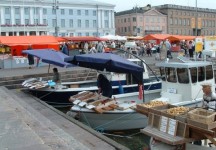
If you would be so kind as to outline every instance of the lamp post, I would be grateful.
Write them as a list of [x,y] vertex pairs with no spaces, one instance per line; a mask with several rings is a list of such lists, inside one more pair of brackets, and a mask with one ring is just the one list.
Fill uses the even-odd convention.
[[54,0],[53,9],[54,10],[55,10],[56,19],[55,30],[55,35],[57,38],[58,34],[58,29],[59,31],[58,23],[57,18],[58,20],[57,10],[59,9],[58,2],[57,0]]
[[196,1],[196,11],[195,24],[195,36],[197,36],[198,32],[197,27],[198,29],[198,18],[197,5],[197,0]]

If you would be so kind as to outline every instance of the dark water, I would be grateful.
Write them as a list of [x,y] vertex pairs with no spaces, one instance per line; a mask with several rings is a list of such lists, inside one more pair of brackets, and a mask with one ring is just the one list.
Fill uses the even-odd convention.
[[[131,150],[142,150],[146,147],[148,147],[149,140],[150,138],[142,133],[141,133],[139,129],[135,129],[137,130],[131,130],[117,131],[103,132],[102,134],[106,136],[120,144],[126,146],[124,147],[128,147]],[[56,107],[56,108],[64,113],[65,113],[70,110],[70,107]]]

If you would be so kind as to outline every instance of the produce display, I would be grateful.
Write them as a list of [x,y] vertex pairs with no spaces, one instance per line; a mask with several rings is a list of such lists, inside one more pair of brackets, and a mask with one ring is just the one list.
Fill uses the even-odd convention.
[[154,100],[156,101],[152,101],[146,104],[140,104],[141,106],[149,108],[159,106],[166,105],[167,103],[162,101]]
[[169,114],[172,115],[179,115],[188,111],[189,111],[189,108],[182,106],[178,107],[171,108],[165,111]]

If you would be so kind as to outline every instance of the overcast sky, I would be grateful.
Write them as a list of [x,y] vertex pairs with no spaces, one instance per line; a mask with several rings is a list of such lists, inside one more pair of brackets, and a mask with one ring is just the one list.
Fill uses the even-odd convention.
[[190,6],[195,7],[196,5],[196,1],[197,1],[197,6],[201,8],[207,8],[216,9],[216,0],[100,0],[96,0],[96,1],[108,3],[116,5],[115,10],[117,12],[125,10],[131,9],[135,6],[142,7],[148,5],[146,4],[151,4],[153,6],[161,5],[166,4],[173,4],[186,6]]

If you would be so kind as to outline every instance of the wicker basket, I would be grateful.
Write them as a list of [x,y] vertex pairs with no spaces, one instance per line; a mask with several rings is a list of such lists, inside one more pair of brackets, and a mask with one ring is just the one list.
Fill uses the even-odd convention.
[[211,111],[200,108],[197,108],[193,110],[189,112],[188,111],[188,115],[190,119],[195,121],[207,124],[211,123],[215,121],[216,112]]

